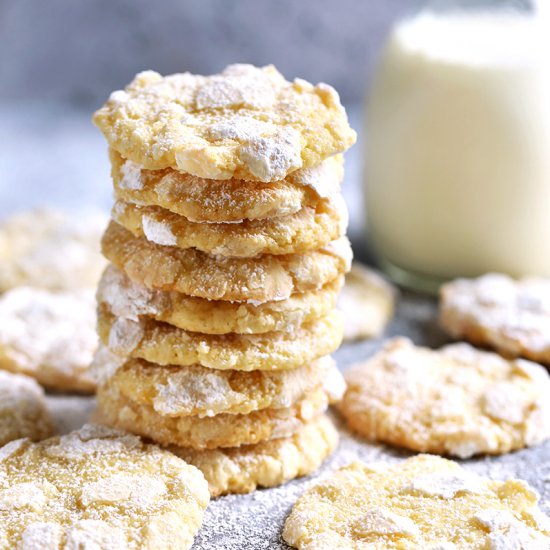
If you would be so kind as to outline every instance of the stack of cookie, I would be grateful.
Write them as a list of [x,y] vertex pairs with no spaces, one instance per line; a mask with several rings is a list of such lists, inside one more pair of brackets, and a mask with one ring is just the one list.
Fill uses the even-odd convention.
[[324,413],[329,403],[342,396],[344,382],[329,356],[342,342],[342,323],[334,304],[351,261],[351,248],[345,236],[347,212],[339,191],[344,169],[341,153],[356,140],[335,90],[324,84],[315,86],[298,79],[290,84],[274,68],[232,65],[218,75],[206,77],[185,73],[163,77],[153,72],[140,73],[124,91],[116,91],[93,118],[109,142],[116,201],[112,221],[103,238],[103,252],[110,262],[98,289],[99,331],[104,348],[95,358],[104,375],[98,394],[98,414],[102,422],[132,431],[167,446],[203,470],[213,495],[254,490],[257,485],[271,486],[314,470],[336,445],[337,433]]

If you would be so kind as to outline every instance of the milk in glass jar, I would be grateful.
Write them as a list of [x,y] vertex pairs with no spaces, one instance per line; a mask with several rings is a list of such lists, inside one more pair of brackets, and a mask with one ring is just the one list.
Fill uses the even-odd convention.
[[396,281],[416,289],[435,290],[442,281],[459,276],[477,276],[491,270],[521,276],[530,274],[550,276],[550,20],[545,10],[550,2],[544,0],[534,5],[518,2],[435,2],[414,17],[398,22],[390,35],[367,98],[365,182],[368,236],[383,269]]

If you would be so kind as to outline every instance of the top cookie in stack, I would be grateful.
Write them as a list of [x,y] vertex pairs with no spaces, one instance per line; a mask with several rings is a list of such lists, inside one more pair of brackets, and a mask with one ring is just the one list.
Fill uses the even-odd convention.
[[[340,346],[342,323],[333,307],[352,257],[346,236],[347,212],[339,191],[344,169],[341,153],[356,141],[336,92],[325,84],[314,86],[302,80],[288,82],[271,66],[231,65],[220,74],[207,77],[186,73],[163,77],[153,72],[140,73],[124,91],[116,91],[93,118],[109,142],[116,201],[112,213],[113,219],[103,238],[103,252],[112,264],[105,273],[98,292],[100,337],[104,345],[124,363],[103,381],[98,398],[102,420],[174,446],[190,460],[200,464],[214,493],[252,489],[256,484],[271,485],[314,469],[335,445],[335,431],[322,414],[330,400],[336,399],[343,388],[337,371],[326,356]],[[220,458],[253,457],[257,464],[260,453],[281,454],[285,445],[297,448],[295,471],[254,479],[248,471],[246,485],[218,477]],[[301,438],[318,451],[305,457]],[[204,449],[221,449],[210,456]]]

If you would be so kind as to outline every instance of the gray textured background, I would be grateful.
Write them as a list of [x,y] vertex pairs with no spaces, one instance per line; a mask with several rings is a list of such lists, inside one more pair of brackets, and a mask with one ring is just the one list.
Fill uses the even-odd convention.
[[93,106],[99,105],[112,89],[124,86],[137,71],[153,68],[162,73],[178,72],[186,70],[208,74],[217,71],[230,62],[273,63],[289,78],[300,76],[312,81],[325,81],[335,85],[346,102],[357,101],[361,96],[384,37],[393,19],[413,10],[421,4],[420,0],[82,0],[0,0],[0,99],[52,99]]

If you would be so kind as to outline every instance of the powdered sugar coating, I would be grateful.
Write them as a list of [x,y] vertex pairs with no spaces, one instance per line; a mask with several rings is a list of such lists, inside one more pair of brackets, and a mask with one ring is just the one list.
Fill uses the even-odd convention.
[[301,254],[265,255],[252,258],[231,258],[209,254],[193,249],[183,249],[158,245],[143,238],[136,238],[127,230],[115,222],[111,222],[102,241],[103,251],[107,258],[138,284],[154,289],[176,291],[187,295],[213,300],[240,301],[255,300],[259,303],[286,299],[295,293],[316,290],[340,277],[350,266],[352,254],[350,242],[344,237],[324,248]]
[[150,241],[161,245],[176,246],[182,249],[194,248],[207,253],[230,257],[253,257],[263,254],[277,254],[302,253],[321,248],[334,240],[344,236],[347,228],[348,216],[346,205],[341,195],[318,202],[316,208],[306,206],[296,213],[267,220],[245,220],[239,223],[196,223],[166,209],[155,206],[142,206],[129,202],[117,201],[112,210],[113,219],[138,237],[145,237]]
[[550,363],[550,279],[530,277],[515,281],[508,276],[497,274],[489,274],[477,279],[460,279],[443,286],[441,292],[440,319],[441,326],[454,337],[466,339],[478,344],[491,346],[505,355],[515,357],[522,356],[538,362]]
[[90,391],[96,386],[86,372],[97,346],[95,303],[92,290],[56,292],[28,287],[20,287],[8,291],[0,297],[0,368],[33,376],[42,384],[50,388],[78,391]]
[[[471,548],[511,549],[522,548],[532,550],[546,548],[550,545],[550,530],[537,524],[533,517],[543,515],[537,504],[538,497],[524,481],[511,479],[504,482],[465,474],[458,464],[434,456],[419,455],[379,471],[357,461],[324,479],[300,496],[285,524],[283,535],[286,542],[301,550],[344,548],[432,549]],[[430,478],[440,490],[430,491]],[[416,492],[410,489],[420,485],[424,490]]]
[[261,303],[249,302],[214,301],[188,296],[178,292],[152,290],[134,282],[112,264],[107,268],[100,282],[97,295],[99,304],[105,304],[115,316],[136,320],[141,316],[151,317],[189,331],[210,334],[225,334],[229,333],[252,334],[276,331],[290,331],[296,329],[302,325],[327,315],[335,307],[337,294],[343,283],[343,277],[338,278],[319,289],[309,292],[293,294],[289,299]]
[[388,342],[380,352],[369,360],[352,368],[345,373],[348,389],[339,407],[350,426],[367,438],[387,442],[419,451],[454,455],[464,458],[481,453],[498,454],[542,442],[550,437],[550,405],[545,397],[550,391],[550,376],[541,366],[521,360],[508,361],[493,353],[479,351],[466,344],[449,345],[436,351],[414,346],[408,339],[398,338]]
[[99,242],[107,221],[106,215],[98,212],[94,212],[71,215],[52,209],[36,209],[18,213],[0,222],[0,292],[19,286],[27,285],[54,290],[94,288],[105,265],[105,261],[99,252]]
[[143,444],[139,439],[108,428],[87,425],[80,430],[66,436],[56,437],[34,444],[25,439],[14,453],[0,463],[0,539],[10,548],[58,548],[58,543],[68,549],[85,548],[189,548],[202,520],[202,515],[209,499],[207,485],[201,473],[173,455],[154,446]]
[[99,388],[97,393],[98,407],[97,417],[102,423],[127,430],[153,440],[159,444],[193,448],[198,450],[256,444],[262,441],[288,437],[295,433],[303,426],[325,412],[328,406],[328,397],[322,389],[317,389],[307,393],[298,401],[289,407],[281,408],[266,408],[243,414],[222,413],[212,416],[167,416],[157,413],[152,406],[138,402],[123,394],[109,380]]
[[302,326],[291,332],[273,332],[258,334],[231,334],[211,335],[185,331],[164,323],[145,318],[135,321],[124,318],[116,318],[102,306],[99,310],[98,329],[102,343],[117,355],[142,359],[160,365],[188,366],[198,364],[212,369],[249,371],[258,370],[272,371],[294,369],[335,351],[341,343],[343,327],[341,318],[338,312],[333,312],[322,318]]
[[253,445],[197,451],[179,447],[170,447],[170,450],[201,470],[209,483],[209,489],[212,497],[230,493],[248,493],[259,487],[271,487],[310,473],[318,468],[321,463],[335,448],[338,442],[338,434],[329,418],[324,415],[304,425],[293,436],[266,441]]
[[130,360],[126,362],[109,377],[109,384],[117,389],[120,393],[137,402],[151,406],[158,413],[164,416],[214,416],[221,413],[244,414],[265,408],[283,408],[292,406],[308,392],[321,387],[325,388],[331,402],[335,402],[341,398],[345,386],[342,376],[330,358],[325,357],[306,365],[301,366],[293,370],[268,372],[262,371],[243,372],[231,370],[223,371],[194,365],[186,367],[160,366],[140,360]]
[[337,93],[328,85],[313,86],[300,78],[289,84],[273,66],[259,68],[243,64],[228,66],[222,73],[208,77],[184,73],[163,77],[151,70],[138,74],[123,94],[118,93],[94,114],[94,121],[103,132],[110,145],[126,158],[142,164],[149,169],[171,168],[197,176],[217,180],[233,178],[270,182],[279,180],[300,168],[315,166],[329,156],[343,151],[354,143],[356,136],[349,126]]
[[52,434],[52,423],[45,399],[44,392],[34,379],[26,376],[0,371],[0,447],[11,441],[27,437],[34,440],[40,440]]
[[[162,207],[197,223],[239,223],[245,220],[271,219],[296,213],[305,207],[317,208],[320,200],[336,197],[339,193],[343,176],[343,159],[341,154],[330,157],[311,169],[294,171],[283,180],[269,183],[233,179],[216,181],[197,177],[171,169],[157,170],[141,169],[139,176],[139,188],[125,179],[125,166],[129,162],[111,148],[110,157],[116,198],[141,205]],[[139,165],[131,164],[134,168]]]

